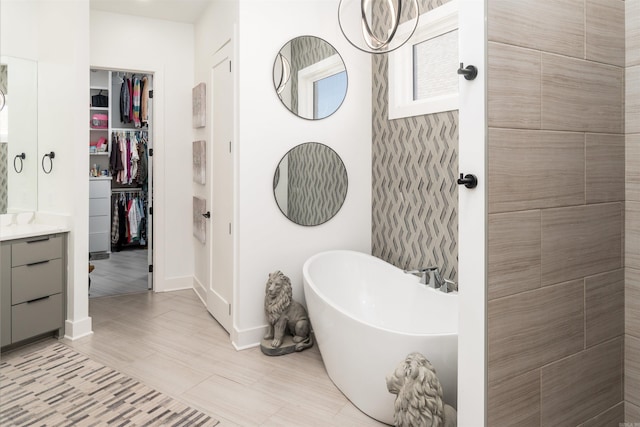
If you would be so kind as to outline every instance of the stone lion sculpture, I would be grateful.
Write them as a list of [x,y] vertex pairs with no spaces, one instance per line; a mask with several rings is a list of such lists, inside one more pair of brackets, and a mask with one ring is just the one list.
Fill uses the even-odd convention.
[[387,376],[386,381],[389,392],[397,395],[394,405],[394,426],[399,427],[455,427],[457,423],[457,413],[452,407],[444,403],[442,387],[432,364],[421,353],[411,353],[397,367],[393,373]]
[[284,337],[286,333],[292,334],[292,339],[295,344],[295,351],[300,351],[312,346],[313,344],[311,336],[311,325],[305,308],[299,303],[293,300],[291,283],[289,278],[280,271],[276,271],[270,274],[266,286],[264,305],[265,312],[268,320],[268,330],[264,338],[268,340],[272,339],[271,344],[272,348],[277,348],[281,346]]

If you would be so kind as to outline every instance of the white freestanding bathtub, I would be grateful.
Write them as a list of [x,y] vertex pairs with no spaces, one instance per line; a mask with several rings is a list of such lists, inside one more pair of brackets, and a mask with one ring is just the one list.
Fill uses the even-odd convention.
[[443,388],[445,402],[457,409],[457,356],[458,300],[457,293],[445,293],[420,284],[417,276],[408,274],[392,265],[370,255],[346,250],[336,250],[317,254],[308,259],[303,266],[304,293],[311,322],[326,370],[334,383],[351,402],[366,414],[384,423],[393,424],[394,396],[388,392],[385,379],[409,353],[418,351],[432,362]]

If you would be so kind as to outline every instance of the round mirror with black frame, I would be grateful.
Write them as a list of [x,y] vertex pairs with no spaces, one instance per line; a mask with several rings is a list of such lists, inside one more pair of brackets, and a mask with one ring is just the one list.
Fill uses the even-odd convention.
[[335,151],[326,145],[314,142],[308,142],[296,146],[286,153],[279,163],[274,174],[273,187],[275,200],[282,213],[290,220],[297,224],[305,226],[315,226],[325,223],[335,216],[342,206],[346,197],[348,185],[347,171],[341,158]]
[[338,110],[346,96],[348,81],[346,68],[342,58],[334,47],[323,39],[313,36],[299,36],[286,43],[280,50],[276,56],[273,68],[273,80],[276,94],[287,109],[299,117],[310,120],[316,120],[326,118]]

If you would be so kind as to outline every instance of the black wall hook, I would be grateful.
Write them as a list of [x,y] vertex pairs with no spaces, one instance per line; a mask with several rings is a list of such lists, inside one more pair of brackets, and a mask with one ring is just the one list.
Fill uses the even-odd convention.
[[471,174],[464,175],[463,173],[460,173],[460,176],[456,183],[459,185],[463,185],[467,188],[474,188],[477,186],[478,182],[477,178],[475,175]]
[[[47,174],[51,173],[53,167],[53,163],[52,159],[56,158],[55,157],[55,152],[51,151],[51,152],[44,155],[42,159],[41,165],[44,172]],[[49,157],[50,166],[48,170],[48,172],[45,166],[45,159]]]
[[464,65],[461,61],[460,66],[461,67],[457,70],[457,74],[462,75],[463,75],[466,80],[473,80],[477,77],[478,71],[476,67],[472,65],[468,65],[467,67],[464,67]]
[[203,217],[209,219],[211,216],[210,211],[205,212],[207,213],[202,214]]
[[[23,151],[23,153],[16,155],[14,158],[13,166],[16,173],[21,173],[23,169],[23,161],[26,157],[26,155]],[[20,166],[19,171],[16,162],[18,160],[19,160],[19,164]]]

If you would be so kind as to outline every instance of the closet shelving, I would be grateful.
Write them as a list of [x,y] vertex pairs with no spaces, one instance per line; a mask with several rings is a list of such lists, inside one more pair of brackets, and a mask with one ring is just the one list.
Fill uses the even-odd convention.
[[[143,246],[147,244],[147,225],[140,225],[139,236],[145,238],[132,239],[133,233],[127,228],[128,240],[120,238],[113,230],[118,227],[120,202],[140,199],[140,208],[136,217],[148,217],[147,209],[150,191],[150,162],[147,155],[150,142],[150,127],[147,121],[137,128],[133,122],[121,119],[121,91],[124,78],[129,79],[147,77],[146,83],[152,86],[152,76],[121,71],[92,69],[90,75],[89,124],[90,130],[90,163],[89,168],[90,190],[89,247],[91,252],[109,252],[132,244]],[[140,157],[144,157],[144,171],[137,175],[133,174],[134,168],[128,168],[124,158],[135,150]],[[92,97],[100,93],[107,96],[108,107],[92,105]],[[123,180],[117,170],[111,170],[115,158],[119,165],[124,164],[127,179]],[[102,115],[106,120],[106,127],[96,127],[93,119],[96,114]],[[129,141],[133,141],[131,147],[138,147],[139,151],[132,148],[125,154],[119,141]],[[136,166],[141,167],[142,162],[140,159]],[[123,162],[119,160],[122,152]]]
[[[90,169],[90,174],[101,175],[103,170],[108,169],[108,158],[110,154],[110,145],[109,141],[111,116],[110,115],[111,95],[110,97],[111,76],[108,70],[91,70],[90,77],[89,119],[90,139],[89,151],[91,156]],[[108,102],[108,106],[104,107],[94,105],[92,101],[94,96],[99,94],[107,96]],[[97,114],[107,116],[107,127],[95,127],[92,120]],[[97,147],[103,137],[104,146]],[[93,171],[93,165],[96,165],[98,171]]]

